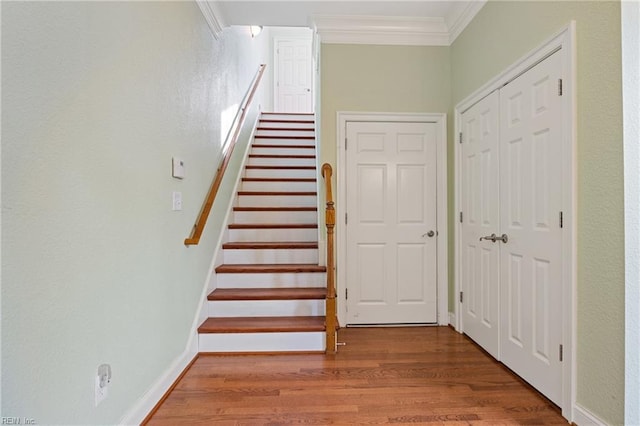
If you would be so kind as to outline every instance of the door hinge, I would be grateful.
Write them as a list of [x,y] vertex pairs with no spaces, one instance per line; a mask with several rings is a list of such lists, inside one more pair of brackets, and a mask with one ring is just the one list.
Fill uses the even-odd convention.
[[345,150],[347,150],[348,139],[346,137],[345,140]]
[[459,222],[462,223],[463,223],[463,212],[459,212]]
[[562,79],[558,79],[558,95],[561,96],[563,95],[563,81]]
[[560,228],[563,228],[563,213],[561,210],[559,213],[559,222]]
[[349,224],[348,223],[348,215],[349,214],[345,213],[345,225]]
[[345,288],[345,299],[348,299],[348,288]]
[[459,299],[460,303],[463,303],[463,294],[462,290],[459,294]]
[[559,346],[559,361],[562,362],[563,360],[563,346],[561,343]]
[[462,144],[463,142],[463,134],[461,131],[459,134],[459,143]]

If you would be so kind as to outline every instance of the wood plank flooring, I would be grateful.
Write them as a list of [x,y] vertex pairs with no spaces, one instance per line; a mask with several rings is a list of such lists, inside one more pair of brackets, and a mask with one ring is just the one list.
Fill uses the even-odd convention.
[[342,424],[568,424],[557,408],[506,368],[494,360],[468,339],[448,327],[409,327],[405,328],[349,328],[339,330],[339,341],[345,342],[336,355],[309,354],[200,356],[149,421],[148,425],[202,424],[230,425],[253,424],[304,424],[317,425]]

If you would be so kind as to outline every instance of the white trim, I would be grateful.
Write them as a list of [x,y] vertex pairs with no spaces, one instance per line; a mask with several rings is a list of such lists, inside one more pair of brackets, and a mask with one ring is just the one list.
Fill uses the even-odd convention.
[[[563,183],[562,206],[566,225],[563,234],[563,254],[565,258],[562,271],[563,281],[563,299],[565,308],[562,321],[563,347],[566,356],[563,365],[563,393],[561,406],[563,416],[573,422],[577,380],[576,372],[577,312],[577,196],[577,117],[577,101],[575,88],[577,85],[575,20],[569,24],[539,47],[531,51],[473,93],[456,105],[454,112],[454,135],[459,135],[461,128],[461,114],[489,94],[515,78],[554,52],[560,50],[563,64],[563,97],[562,102],[563,116],[567,118],[568,125],[564,126],[563,145],[563,157],[568,167],[563,167]],[[454,294],[458,295],[461,287],[459,280],[460,274],[460,224],[457,218],[461,207],[460,169],[461,159],[461,151],[457,138],[454,145],[455,177],[455,196],[453,216],[456,224],[454,228],[454,262],[455,266],[454,285]],[[455,308],[456,319],[460,331],[464,332],[464,325],[461,319],[459,305],[456,297]]]
[[[448,306],[448,284],[447,195],[447,162],[446,151],[447,147],[446,122],[446,113],[401,113],[351,112],[337,111],[337,166],[334,171],[336,178],[337,193],[336,212],[337,253],[346,253],[346,233],[340,230],[345,213],[344,207],[346,203],[346,183],[345,179],[346,161],[343,142],[346,137],[346,127],[348,121],[371,122],[426,122],[438,124],[437,151],[437,223],[436,230],[439,237],[437,241],[437,320],[439,325],[449,325]],[[344,292],[340,291],[337,296],[337,305],[338,317],[340,324],[346,324],[346,301]],[[346,268],[345,255],[337,256],[337,282],[344,288],[342,284],[346,282]]]
[[454,7],[457,7],[458,9],[445,18],[449,31],[449,44],[452,44],[456,39],[484,6],[488,0],[474,0],[476,1],[462,2],[458,2],[454,3]]
[[190,363],[198,355],[197,342],[196,336],[192,332],[187,347],[183,353],[179,355],[169,367],[150,388],[133,406],[121,419],[118,423],[120,425],[140,425],[141,423],[161,399]]
[[337,44],[360,44],[448,46],[450,38],[447,26],[443,18],[399,17],[316,15],[311,18],[312,26],[321,37],[322,43]]
[[219,39],[222,32],[226,25],[219,9],[216,1],[208,0],[195,0],[200,9],[215,39]]
[[640,265],[637,261],[640,257],[640,178],[638,174],[640,167],[640,123],[638,117],[640,106],[640,54],[638,50],[640,43],[640,2],[623,1],[621,5],[622,35],[623,118],[624,170],[625,234],[625,402],[625,424],[640,424]]
[[458,330],[457,321],[457,320],[456,316],[454,312],[449,312],[449,325],[450,325],[456,330]]
[[574,411],[573,422],[579,426],[605,426],[607,423],[600,419],[588,410],[580,405],[576,403]]

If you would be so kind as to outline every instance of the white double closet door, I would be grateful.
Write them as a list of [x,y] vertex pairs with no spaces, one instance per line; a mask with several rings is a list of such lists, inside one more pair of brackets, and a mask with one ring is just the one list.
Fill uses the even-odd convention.
[[[561,73],[561,54],[555,53],[501,88],[493,92],[462,114],[461,177],[461,208],[462,214],[460,264],[462,297],[461,310],[462,328],[466,334],[559,406],[562,401],[562,369],[561,358],[562,330],[562,230],[561,226],[562,194],[562,150],[563,118],[558,84]],[[496,240],[488,239],[493,233]]]

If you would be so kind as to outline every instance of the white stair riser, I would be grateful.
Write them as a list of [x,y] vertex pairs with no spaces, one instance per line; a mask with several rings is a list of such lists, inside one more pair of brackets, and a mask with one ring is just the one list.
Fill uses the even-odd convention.
[[305,137],[314,136],[314,131],[304,130],[269,130],[257,129],[255,135],[258,136],[274,136],[297,137]]
[[[270,128],[285,128],[308,129],[315,129],[314,123],[299,123],[288,121],[283,122],[281,121],[277,122],[260,120],[259,127]],[[277,120],[275,119],[267,118],[267,120]]]
[[273,228],[269,229],[229,229],[229,241],[238,242],[290,242],[295,241],[299,242],[312,241],[317,241],[318,237],[318,232],[317,228],[296,228],[278,229]]
[[289,147],[285,148],[279,148],[255,146],[251,148],[251,154],[264,155],[315,155],[315,151],[314,147],[304,148]]
[[295,158],[283,157],[279,158],[267,157],[249,157],[247,165],[255,165],[278,166],[316,166],[316,158]]
[[266,207],[264,206],[272,207],[317,207],[317,197],[314,195],[298,195],[294,196],[288,195],[241,195],[237,197],[239,207]]
[[326,273],[303,272],[299,273],[216,273],[216,282],[218,288],[259,288],[308,287],[326,287]]
[[246,169],[245,173],[245,177],[256,178],[317,178],[317,171],[314,167],[314,169]]
[[312,120],[315,118],[313,113],[308,113],[294,114],[282,112],[283,113],[277,112],[273,113],[268,113],[262,114],[261,119],[276,120],[289,121]]
[[223,252],[224,263],[227,264],[318,264],[318,249],[224,249]]
[[325,305],[324,300],[256,300],[252,301],[246,300],[241,301],[209,301],[207,305],[209,317],[260,317],[283,316],[321,316],[325,315]]
[[234,214],[234,223],[243,224],[248,224],[267,223],[272,224],[295,223],[317,223],[318,217],[317,211],[236,211]]
[[313,192],[317,191],[317,183],[314,181],[300,181],[302,182],[292,181],[288,182],[284,181],[243,181],[241,185],[243,191],[269,192],[287,190],[285,191],[306,192]]
[[302,139],[294,138],[296,139],[280,138],[263,138],[257,137],[254,139],[254,143],[259,144],[264,144],[287,145],[304,145],[315,146],[316,144],[315,139]]
[[199,352],[252,352],[323,351],[325,350],[325,332],[296,332],[294,333],[228,333],[210,334],[204,333],[199,335]]

